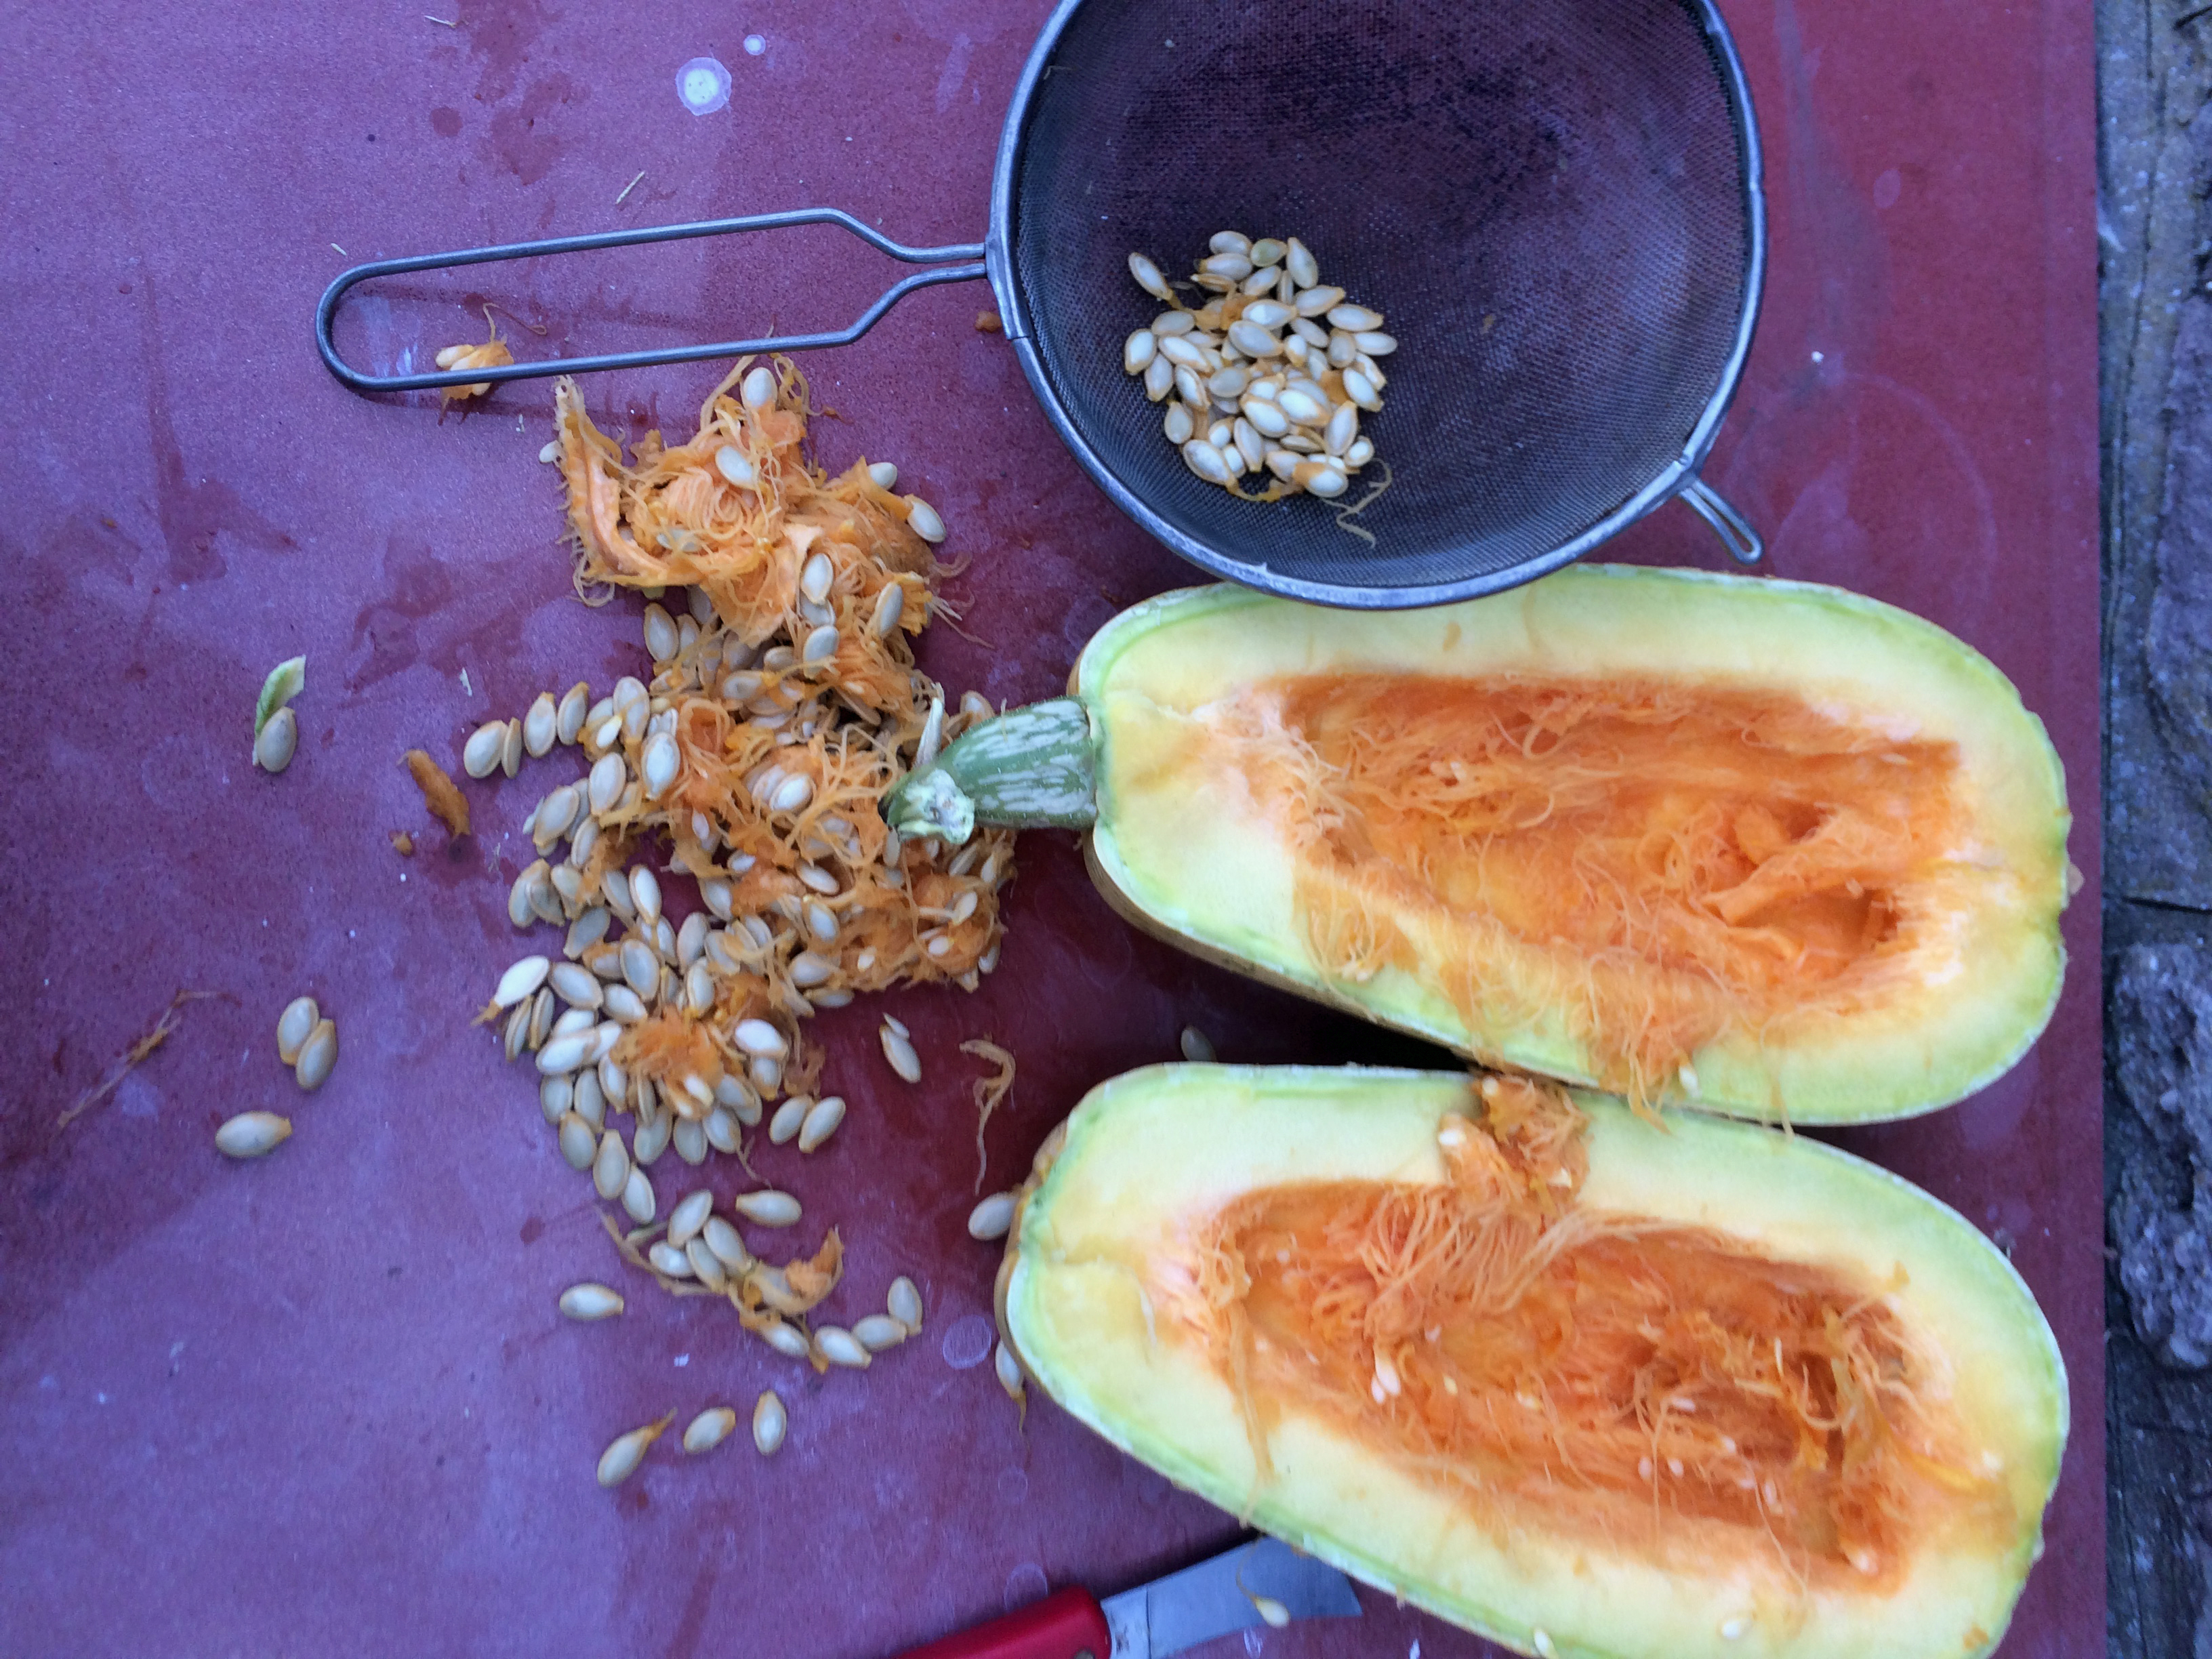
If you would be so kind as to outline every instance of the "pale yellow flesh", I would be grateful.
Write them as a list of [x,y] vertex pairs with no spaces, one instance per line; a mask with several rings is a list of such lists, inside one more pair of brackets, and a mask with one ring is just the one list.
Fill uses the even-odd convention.
[[[1666,1097],[1738,1115],[1809,1122],[1869,1121],[1908,1115],[1959,1100],[2009,1069],[2048,1021],[2063,970],[2057,919],[2067,896],[2063,775],[2041,726],[1992,665],[1931,624],[1854,595],[1796,584],[1589,565],[1481,601],[1416,612],[1359,614],[1323,611],[1224,586],[1168,594],[1122,614],[1087,647],[1073,680],[1100,731],[1099,823],[1090,844],[1094,875],[1125,915],[1201,954],[1488,1060],[1588,1083],[1607,1069],[1557,1008],[1544,1015],[1486,1006],[1471,1021],[1442,989],[1446,975],[1389,969],[1363,986],[1344,983],[1313,959],[1295,898],[1299,872],[1276,811],[1193,736],[1206,709],[1253,684],[1297,675],[1375,672],[1453,676],[1677,678],[1748,690],[1791,691],[1815,708],[1891,735],[1956,743],[1961,793],[1976,834],[1960,860],[1977,899],[1915,962],[1915,994],[1863,1011],[1789,1024],[1785,1039],[1765,1047],[1745,1031],[1722,1036],[1692,1054],[1697,1095],[1677,1085]],[[1436,916],[1405,909],[1392,918],[1438,962],[1450,958]],[[1492,969],[1547,984],[1546,969],[1508,945]]]
[[1557,1654],[1674,1659],[1704,1654],[1814,1659],[1975,1655],[1995,1648],[2040,1543],[2040,1518],[2055,1482],[2068,1425],[2063,1368],[2048,1328],[2010,1265],[1956,1214],[1897,1178],[1833,1150],[1750,1126],[1690,1117],[1658,1130],[1603,1097],[1577,1097],[1590,1115],[1586,1205],[1722,1231],[1767,1254],[1829,1265],[1872,1283],[1905,1274],[1889,1306],[1946,1358],[1951,1409],[2012,1494],[2021,1529],[2008,1548],[1929,1547],[1887,1595],[1802,1590],[1778,1563],[1743,1565],[1741,1550],[1712,1553],[1740,1564],[1705,1577],[1522,1528],[1507,1539],[1485,1529],[1448,1493],[1376,1458],[1321,1419],[1292,1413],[1270,1437],[1275,1478],[1261,1486],[1237,1404],[1198,1339],[1172,1316],[1180,1277],[1171,1239],[1245,1190],[1298,1180],[1442,1182],[1434,1133],[1443,1114],[1469,1106],[1466,1079],[1407,1072],[1183,1066],[1137,1072],[1096,1089],[1071,1119],[1060,1153],[1024,1208],[1002,1308],[1019,1357],[1056,1401],[1109,1440],[1179,1483],[1389,1592],[1529,1654],[1540,1630]]

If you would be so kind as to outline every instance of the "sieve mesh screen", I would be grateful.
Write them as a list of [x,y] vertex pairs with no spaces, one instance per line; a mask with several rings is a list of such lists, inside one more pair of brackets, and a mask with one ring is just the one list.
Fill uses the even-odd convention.
[[[1544,6],[1425,0],[1348,8],[1337,0],[1194,4],[1188,0],[1096,0],[1076,9],[1059,40],[1021,131],[1008,235],[1012,263],[1049,392],[1107,472],[1173,527],[1227,559],[1345,591],[1454,583],[1506,586],[1624,504],[1674,462],[1722,385],[1751,291],[1750,181],[1721,54],[1684,0],[1549,0]],[[1385,315],[1401,349],[1386,361],[1385,408],[1363,425],[1395,483],[1359,519],[1377,539],[1372,547],[1338,526],[1334,506],[1298,495],[1266,507],[1237,500],[1193,476],[1160,432],[1161,410],[1121,369],[1121,341],[1160,309],[1126,274],[1132,249],[1184,278],[1220,229],[1305,240],[1329,282]],[[1350,501],[1381,475],[1372,465],[1352,483]]]

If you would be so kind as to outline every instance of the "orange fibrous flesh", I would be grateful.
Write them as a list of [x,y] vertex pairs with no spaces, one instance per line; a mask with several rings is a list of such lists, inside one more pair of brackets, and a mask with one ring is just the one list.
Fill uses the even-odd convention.
[[1713,1231],[1591,1209],[1578,1196],[1585,1172],[1579,1114],[1557,1087],[1492,1077],[1481,1087],[1480,1121],[1449,1115],[1437,1133],[1448,1178],[1438,1184],[1349,1181],[1289,1184],[1248,1192],[1204,1220],[1192,1251],[1204,1340],[1243,1404],[1264,1480],[1269,1428],[1288,1410],[1316,1414],[1425,1480],[1445,1484],[1486,1525],[1599,1538],[1677,1567],[1725,1565],[1733,1550],[1777,1559],[1799,1583],[1896,1583],[1919,1540],[1949,1526],[2008,1528],[2011,1504],[2002,1485],[1969,1471],[1961,1430],[1942,1401],[1941,1370],[1886,1298],[1898,1285],[1867,1285],[1832,1266],[1777,1259]]
[[[1875,1005],[1914,982],[1909,961],[1921,936],[1946,915],[1944,878],[1964,834],[1955,744],[1883,733],[1816,709],[1788,691],[1670,681],[1442,678],[1356,672],[1262,684],[1213,717],[1301,844],[1300,902],[1310,940],[1327,970],[1356,979],[1395,966],[1437,981],[1479,1031],[1478,1007],[1513,1019],[1563,1008],[1601,1085],[1645,1100],[1705,1043],[1733,1034],[1785,1035],[1792,1023]],[[1449,921],[1423,933],[1458,941],[1442,960],[1417,948],[1392,915]],[[1520,972],[1498,973],[1499,945],[1514,946]]]
[[[650,705],[678,750],[674,781],[654,796],[635,786],[596,817],[602,833],[581,869],[582,902],[598,902],[605,879],[658,843],[676,869],[729,887],[729,926],[709,935],[710,1007],[667,1006],[624,1033],[612,1055],[628,1076],[649,1081],[679,1116],[708,1116],[717,1082],[747,1068],[732,1034],[742,1020],[768,1020],[791,1044],[775,1087],[792,1094],[812,1089],[823,1059],[800,1030],[818,1004],[908,983],[956,982],[971,989],[995,957],[1000,890],[1013,873],[1012,831],[985,831],[957,852],[927,842],[893,847],[878,802],[911,766],[940,689],[915,666],[911,641],[945,606],[935,592],[942,568],[907,521],[907,502],[873,483],[864,459],[832,479],[806,458],[808,387],[788,359],[775,359],[775,398],[756,407],[731,394],[752,365],[744,359],[707,400],[693,439],[673,447],[647,432],[629,455],[591,421],[574,381],[558,383],[555,452],[566,487],[580,594],[603,600],[613,587],[691,586],[712,603],[703,626],[685,615],[676,654],[654,665]],[[647,734],[624,729],[613,743],[630,779],[643,778]],[[820,610],[809,612],[800,574],[817,555],[830,571]],[[941,721],[948,742],[992,712],[973,697]],[[809,660],[802,651],[825,627],[835,629],[835,647]],[[617,947],[611,940],[584,953],[592,966]],[[803,799],[781,792],[804,781]]]

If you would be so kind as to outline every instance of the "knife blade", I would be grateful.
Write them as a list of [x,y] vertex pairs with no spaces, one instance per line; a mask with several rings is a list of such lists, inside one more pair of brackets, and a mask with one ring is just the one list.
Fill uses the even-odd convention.
[[1269,1622],[1255,1596],[1290,1618],[1361,1616],[1358,1598],[1342,1572],[1265,1537],[1100,1602],[1081,1588],[1069,1587],[997,1620],[909,1650],[899,1659],[1164,1659],[1219,1635]]
[[1109,1599],[1102,1604],[1113,1638],[1111,1659],[1163,1659],[1222,1634],[1267,1622],[1253,1597],[1270,1598],[1293,1619],[1362,1615],[1357,1597],[1343,1573],[1272,1538],[1264,1538]]

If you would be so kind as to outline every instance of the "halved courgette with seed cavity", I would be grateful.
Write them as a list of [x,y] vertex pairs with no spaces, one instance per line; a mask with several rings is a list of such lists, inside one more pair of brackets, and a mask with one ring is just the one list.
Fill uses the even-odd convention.
[[1996,1646],[2034,1559],[2068,1431],[2066,1376],[2051,1332],[2011,1265],[1959,1216],[1895,1176],[1805,1138],[1692,1114],[1656,1126],[1615,1100],[1522,1079],[1385,1071],[1167,1066],[1125,1075],[1093,1091],[1040,1152],[999,1276],[1000,1322],[1019,1363],[1065,1410],[1165,1476],[1380,1588],[1527,1654],[1652,1659],[1757,1655],[1767,1659],[1970,1659]]
[[902,833],[963,840],[975,825],[1085,827],[1094,879],[1129,920],[1200,955],[1495,1063],[1735,1115],[1821,1123],[1905,1116],[1957,1101],[2008,1070],[2047,1023],[2063,975],[2058,918],[2071,890],[2063,771],[2041,726],[1993,665],[1930,623],[1831,587],[1692,573],[1583,565],[1502,595],[1419,612],[1335,612],[1222,586],[1162,595],[1115,617],[1082,652],[1067,698],[1015,710],[968,734],[890,793],[885,815]]

